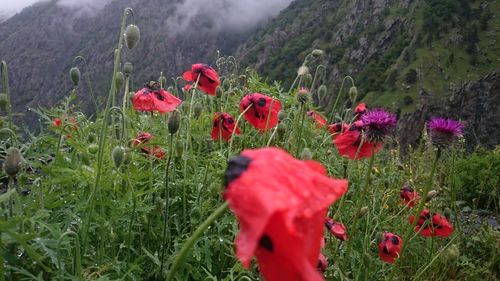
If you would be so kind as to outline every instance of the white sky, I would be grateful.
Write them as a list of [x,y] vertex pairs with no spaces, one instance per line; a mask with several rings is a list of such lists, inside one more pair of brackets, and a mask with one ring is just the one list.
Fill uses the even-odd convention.
[[23,8],[33,4],[39,1],[40,0],[0,0],[0,14],[3,15],[7,15],[11,16],[16,13],[21,11]]

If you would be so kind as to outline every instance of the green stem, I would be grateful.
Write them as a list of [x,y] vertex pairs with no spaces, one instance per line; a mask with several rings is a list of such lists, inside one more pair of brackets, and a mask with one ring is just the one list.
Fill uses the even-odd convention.
[[[238,117],[236,121],[235,128],[238,128],[239,124],[240,121],[242,117],[248,110],[252,108],[253,104],[250,104]],[[232,131],[231,139],[229,144],[228,153],[228,158],[231,157],[231,150],[233,142],[236,129]]]
[[168,220],[169,212],[169,185],[168,187],[169,181],[169,169],[171,160],[171,156],[173,153],[173,140],[174,134],[170,134],[169,145],[169,149],[167,163],[165,171],[165,184],[164,189],[165,187],[164,193],[165,191],[165,209],[164,222],[162,231],[162,235],[161,244],[162,242],[160,261],[161,261],[160,272],[162,275],[163,273],[164,263],[164,259],[167,245],[166,244],[166,236]]
[[170,281],[175,277],[175,274],[181,265],[190,250],[198,239],[210,225],[211,225],[225,212],[229,205],[228,202],[225,202],[206,219],[195,231],[188,239],[184,244],[181,249],[179,253],[177,254],[175,259],[171,267],[165,280]]
[[335,110],[341,95],[342,95],[343,88],[345,83],[346,79],[350,79],[353,87],[355,85],[354,82],[353,78],[350,76],[346,76],[343,80],[341,86],[341,87],[338,94],[334,104],[331,110],[331,113],[328,120],[331,121],[333,121],[333,116],[335,112]]
[[300,123],[297,134],[297,146],[296,150],[295,157],[299,157],[299,155],[301,147],[301,137],[304,124],[305,116],[305,104],[303,103],[301,103],[300,108],[300,114],[299,119],[300,117]]
[[6,62],[2,60],[0,64],[0,72],[2,75],[2,82],[5,95],[6,93],[7,99],[7,107],[6,109],[9,121],[9,129],[14,130],[13,124],[12,111],[11,100],[9,84],[8,67],[7,63]]

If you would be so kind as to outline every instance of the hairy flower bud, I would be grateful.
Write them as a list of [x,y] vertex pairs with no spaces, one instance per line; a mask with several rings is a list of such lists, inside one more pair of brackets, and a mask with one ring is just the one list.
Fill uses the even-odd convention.
[[300,103],[304,103],[308,102],[310,97],[310,93],[308,89],[304,88],[302,88],[298,91],[297,95],[297,99]]
[[97,144],[90,144],[87,149],[87,151],[91,154],[96,154],[98,152],[98,148],[99,148]]
[[175,145],[175,149],[176,155],[177,157],[181,157],[183,154],[184,148],[184,144],[182,142],[178,141],[177,141]]
[[8,98],[7,94],[3,93],[0,93],[0,109],[4,111],[6,111],[8,104]]
[[285,111],[284,110],[280,110],[278,113],[278,119],[279,121],[283,121],[287,116]]
[[311,74],[309,73],[305,75],[304,78],[304,85],[306,85],[306,87],[310,87],[312,83],[313,78]]
[[215,93],[217,98],[221,98],[223,94],[223,88],[221,86],[217,86],[216,89],[216,93]]
[[119,168],[124,161],[125,159],[125,148],[121,146],[117,146],[113,148],[112,153],[112,158],[116,168]]
[[365,206],[361,208],[358,216],[361,217],[363,217],[369,210],[370,209],[366,206]]
[[133,66],[132,63],[128,62],[126,62],[123,67],[123,72],[127,77],[130,76],[133,70]]
[[124,82],[124,74],[121,72],[116,72],[115,77],[115,87],[118,92],[122,87]]
[[133,49],[136,45],[140,39],[140,31],[138,27],[138,26],[131,24],[132,25],[128,25],[125,31],[125,36],[126,44],[129,49]]
[[[167,82],[167,80],[165,76],[164,76],[162,71],[159,78],[159,82],[162,88],[164,88]],[[168,91],[171,92],[171,90]]]
[[446,251],[446,256],[451,260],[456,260],[460,256],[460,252],[458,246],[456,244],[452,244]]
[[320,49],[316,49],[311,52],[311,53],[314,57],[318,57],[323,55],[324,53],[324,51]]
[[326,96],[327,92],[327,86],[325,85],[321,85],[318,89],[318,95],[320,98]]
[[284,123],[280,123],[277,127],[277,133],[280,139],[284,137],[285,137],[285,136],[287,132],[287,128],[285,124]]
[[230,89],[231,85],[231,84],[230,80],[226,78],[226,79],[223,80],[223,87],[226,91]]
[[447,220],[450,220],[451,218],[452,213],[451,209],[447,207],[446,209],[445,207],[444,214]]
[[203,111],[203,107],[201,103],[198,102],[193,105],[193,117],[196,119],[198,119]]
[[180,126],[180,113],[176,110],[174,110],[170,115],[168,119],[168,130],[170,134],[175,134],[178,130]]
[[73,83],[74,87],[77,87],[79,85],[81,73],[79,69],[76,67],[72,67],[70,70],[70,77]]
[[351,103],[354,105],[356,102],[358,94],[357,88],[354,86],[352,86],[349,91],[348,93]]
[[300,158],[303,160],[311,160],[312,158],[312,151],[308,148],[304,148],[301,153]]
[[428,192],[426,196],[426,202],[428,202],[435,198],[438,194],[439,193],[435,190],[432,190]]
[[303,65],[300,67],[299,68],[297,72],[298,76],[303,76],[309,73],[310,72],[308,67],[304,65]]
[[4,164],[4,169],[5,173],[11,177],[14,177],[20,170],[21,166],[22,156],[20,152],[17,148],[12,147],[7,150],[5,159]]

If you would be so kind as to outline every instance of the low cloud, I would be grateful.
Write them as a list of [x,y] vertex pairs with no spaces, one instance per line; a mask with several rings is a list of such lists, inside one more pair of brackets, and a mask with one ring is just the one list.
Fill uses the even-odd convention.
[[288,6],[293,0],[195,0],[185,0],[177,5],[175,14],[170,17],[169,24],[172,28],[174,32],[181,32],[189,28],[193,21],[201,21],[205,27],[216,31],[224,29],[233,30],[238,30],[251,28],[264,21],[279,14],[279,12]]

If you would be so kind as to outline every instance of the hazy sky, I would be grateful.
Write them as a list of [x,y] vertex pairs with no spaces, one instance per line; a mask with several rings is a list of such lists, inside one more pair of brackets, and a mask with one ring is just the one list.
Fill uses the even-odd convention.
[[21,11],[24,7],[28,6],[36,2],[38,2],[38,0],[0,0],[0,14],[4,15],[8,15],[10,16],[16,13]]

